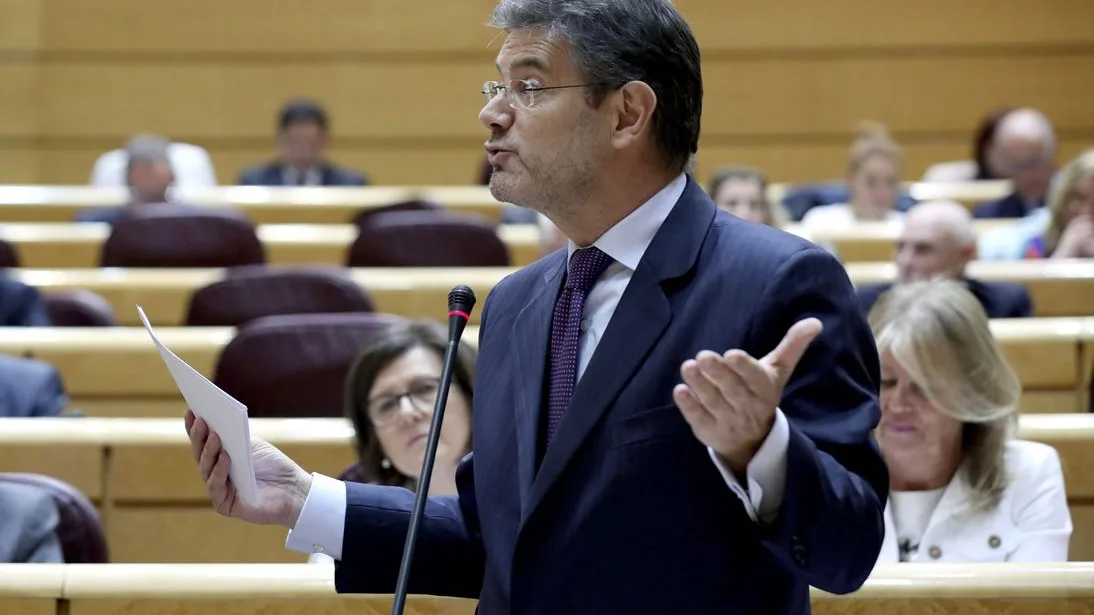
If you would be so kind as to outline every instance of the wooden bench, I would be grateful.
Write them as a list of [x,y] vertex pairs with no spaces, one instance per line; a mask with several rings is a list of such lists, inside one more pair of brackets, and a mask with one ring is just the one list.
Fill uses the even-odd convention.
[[[21,265],[28,268],[54,268],[67,269],[99,267],[102,247],[110,233],[110,226],[104,223],[0,223],[0,239],[11,245],[19,256]],[[266,248],[268,262],[277,265],[308,264],[345,265],[350,247],[357,236],[357,227],[346,224],[270,224],[257,227],[257,234]],[[509,249],[511,264],[516,267],[528,264],[540,258],[539,228],[535,225],[501,225],[497,232]]]
[[[7,615],[131,615],[135,613],[266,615],[385,613],[390,610],[392,595],[340,595],[335,592],[331,567],[300,564],[249,565],[243,564],[113,564],[105,566],[0,565],[0,610]],[[890,615],[894,613],[946,613],[951,615],[1020,614],[1086,615],[1094,606],[1094,564],[1077,562],[1057,564],[880,564],[857,592],[841,596],[810,589],[812,610],[819,615]],[[476,600],[426,596],[408,596],[406,615],[473,615]]]
[[[72,418],[64,419],[0,419],[0,471],[28,471],[52,475],[72,483],[90,496],[100,507],[112,551],[115,562],[300,562],[305,556],[284,549],[285,532],[282,528],[247,524],[220,517],[211,508],[188,447],[181,419],[116,419]],[[1070,546],[1073,561],[1094,559],[1094,474],[1088,470],[1094,462],[1094,415],[1066,415],[1024,415],[1020,421],[1019,437],[1052,444],[1061,455],[1075,529]],[[354,460],[352,427],[344,419],[252,419],[251,434],[268,440],[302,465],[305,469],[336,476]]]
[[[0,353],[33,357],[59,367],[74,407],[91,416],[138,417],[176,417],[183,408],[181,398],[144,327],[96,328],[0,328]],[[1023,412],[1046,413],[1086,412],[1089,398],[1088,392],[1094,352],[1094,317],[1082,318],[1063,318],[996,320],[991,325],[1005,353],[1020,376],[1024,385]],[[156,333],[167,346],[205,376],[212,378],[216,361],[221,351],[234,335],[234,329],[215,327],[156,327]],[[471,344],[477,344],[478,328],[472,325],[465,333],[464,339]]]
[[[889,222],[861,222],[847,228],[817,229],[810,229],[800,224],[789,224],[785,230],[819,244],[832,247],[840,259],[846,263],[869,262],[885,262],[893,260],[896,244],[903,232],[903,223],[899,221]],[[986,219],[973,221],[973,229],[977,236],[1004,227],[1014,225],[1017,221],[1010,219]]]
[[[183,322],[191,295],[196,289],[223,278],[223,271],[218,269],[12,269],[6,274],[45,291],[87,288],[103,296],[113,307],[122,323],[131,326],[140,325],[134,306],[142,304],[154,325],[175,326]],[[481,303],[497,282],[518,268],[363,268],[351,270],[349,275],[372,294],[377,310],[417,318],[443,318],[448,293],[456,284],[467,284],[474,289]],[[1036,315],[1042,317],[1069,316],[1094,316],[1094,261],[1064,261],[972,262],[967,275],[985,281],[1007,281],[1026,285],[1033,299]],[[849,263],[846,268],[852,281],[857,285],[894,282],[897,268],[891,263]],[[476,309],[472,315],[472,324],[477,324],[481,309]]]
[[[417,199],[430,200],[455,211],[476,213],[496,222],[500,220],[505,206],[494,198],[486,186],[380,186],[358,187],[285,187],[223,186],[214,188],[184,188],[176,191],[176,202],[216,207],[231,207],[241,211],[257,224],[346,224],[362,209],[380,207],[402,201]],[[0,189],[0,220],[8,222],[72,222],[80,211],[85,209],[118,206],[127,202],[128,196],[124,188],[80,186],[3,185]],[[903,186],[917,200],[950,199],[970,206],[983,201],[1001,198],[1010,192],[1010,183],[1006,181],[933,183],[909,182]],[[774,184],[769,187],[768,198],[776,202],[781,201],[790,184]]]

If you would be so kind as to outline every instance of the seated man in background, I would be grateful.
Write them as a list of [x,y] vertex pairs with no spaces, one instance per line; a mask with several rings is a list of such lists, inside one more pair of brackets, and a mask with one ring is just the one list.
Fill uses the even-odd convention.
[[999,200],[981,204],[974,209],[974,218],[1022,218],[1045,205],[1055,170],[1056,142],[1053,126],[1046,116],[1037,110],[1025,108],[1012,111],[1003,117],[997,127],[990,155],[993,167],[1013,182],[1014,189],[1011,194]]
[[31,485],[0,482],[0,563],[64,563],[63,553],[57,533],[59,514],[55,503],[48,493]]
[[60,374],[56,368],[49,364],[40,361],[0,354],[0,418],[46,417],[63,415],[69,403],[69,399],[65,392]]
[[45,301],[38,289],[23,282],[0,275],[0,327],[31,326],[48,327],[52,325]]
[[330,163],[324,157],[324,151],[328,143],[328,118],[321,106],[313,101],[302,100],[288,102],[280,112],[276,142],[279,154],[278,160],[248,168],[241,174],[238,184],[243,185],[271,186],[367,186],[367,179],[362,174]]
[[[963,281],[970,292],[978,299],[990,318],[1012,318],[1033,316],[1032,301],[1026,288],[1018,284],[982,282],[965,277],[965,269],[976,253],[976,237],[968,210],[960,204],[948,201],[934,201],[917,204],[907,212],[902,233],[896,248],[896,262],[898,269],[898,282],[903,283],[941,278]],[[891,288],[891,283],[860,287],[857,291],[863,311],[868,314],[879,296]]]
[[175,180],[168,153],[170,142],[166,139],[156,135],[141,135],[129,140],[125,149],[127,158],[126,169],[126,181],[131,191],[131,202],[127,205],[119,207],[82,211],[77,216],[78,222],[103,222],[113,225],[129,213],[131,208],[149,206],[167,202],[168,198],[167,194]]

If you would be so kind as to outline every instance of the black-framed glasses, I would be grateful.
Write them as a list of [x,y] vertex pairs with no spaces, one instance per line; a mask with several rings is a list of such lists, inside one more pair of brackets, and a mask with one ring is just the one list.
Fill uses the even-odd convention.
[[432,412],[438,394],[440,378],[434,379],[425,379],[414,382],[406,391],[398,394],[386,395],[375,398],[368,403],[367,410],[368,417],[375,427],[380,428],[392,424],[398,419],[402,406],[402,400],[406,398],[412,407],[419,412],[427,413]]
[[508,103],[515,108],[531,108],[536,104],[537,93],[551,90],[584,87],[591,87],[592,84],[576,84],[557,86],[543,86],[531,85],[528,80],[514,79],[507,83],[496,81],[486,81],[483,85],[482,92],[488,105],[501,91],[506,94]]

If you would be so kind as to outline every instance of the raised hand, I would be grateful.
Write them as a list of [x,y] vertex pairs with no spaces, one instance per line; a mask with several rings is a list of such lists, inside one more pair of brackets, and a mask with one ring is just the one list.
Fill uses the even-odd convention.
[[698,439],[720,455],[735,473],[742,474],[771,429],[783,389],[810,344],[823,329],[821,322],[814,317],[800,321],[792,326],[777,347],[759,361],[741,350],[730,350],[721,355],[711,351],[702,351],[695,358],[682,363],[681,372],[684,382],[673,389],[674,400]]

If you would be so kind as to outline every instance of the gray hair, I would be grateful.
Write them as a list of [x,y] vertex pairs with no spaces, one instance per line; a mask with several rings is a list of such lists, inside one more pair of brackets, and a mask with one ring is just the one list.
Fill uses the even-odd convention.
[[494,11],[492,25],[507,32],[520,29],[543,28],[547,36],[568,43],[572,49],[572,61],[586,83],[594,106],[600,104],[608,92],[633,81],[643,81],[656,93],[657,103],[652,119],[655,141],[674,171],[685,171],[692,154],[698,149],[702,100],[702,84],[699,47],[686,21],[669,0],[500,0]]
[[1044,158],[1049,159],[1056,155],[1056,137],[1052,123],[1042,112],[1031,108],[1022,108],[1010,112],[1003,117],[996,128],[995,143],[1001,143],[1009,138],[1027,139],[1041,142],[1043,146]]
[[162,162],[170,164],[168,150],[170,144],[169,140],[161,136],[148,134],[142,134],[134,137],[129,140],[125,147],[127,158],[127,173],[134,163],[149,163]]

